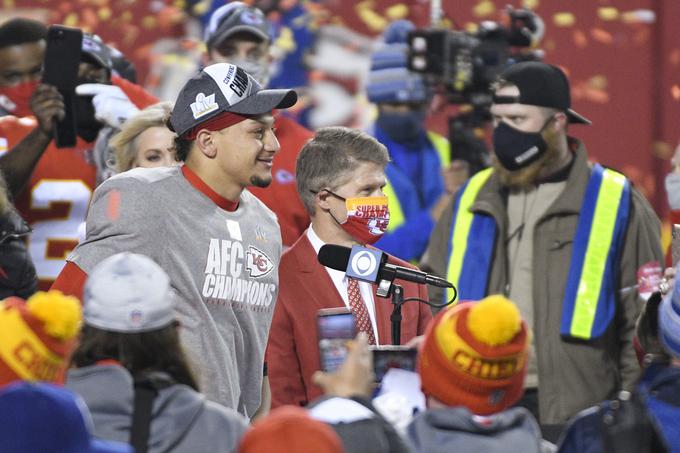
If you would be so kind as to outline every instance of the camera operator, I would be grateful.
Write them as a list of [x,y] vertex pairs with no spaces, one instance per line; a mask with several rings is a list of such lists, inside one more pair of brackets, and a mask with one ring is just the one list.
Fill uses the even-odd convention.
[[494,148],[494,168],[479,172],[461,189],[436,226],[424,260],[427,267],[457,285],[460,299],[478,299],[490,294],[504,294],[516,302],[524,318],[535,333],[525,386],[527,390],[523,402],[545,424],[562,424],[578,411],[612,396],[621,388],[630,389],[640,373],[633,345],[634,324],[639,310],[636,272],[644,263],[662,260],[659,220],[647,202],[621,173],[589,163],[585,145],[566,134],[569,123],[591,124],[571,109],[569,82],[564,73],[555,66],[537,62],[523,62],[512,65],[503,71],[493,88]]
[[369,101],[377,104],[379,114],[371,132],[388,150],[391,159],[385,170],[388,180],[385,192],[389,200],[391,215],[389,230],[376,245],[380,248],[404,260],[418,260],[424,252],[435,223],[456,189],[464,182],[465,176],[457,183],[446,185],[442,169],[448,167],[451,153],[448,140],[438,134],[426,130],[425,125],[431,93],[422,76],[407,70],[407,35],[415,28],[411,22],[403,20],[392,23],[386,30],[384,36],[385,44],[374,53],[366,90]]

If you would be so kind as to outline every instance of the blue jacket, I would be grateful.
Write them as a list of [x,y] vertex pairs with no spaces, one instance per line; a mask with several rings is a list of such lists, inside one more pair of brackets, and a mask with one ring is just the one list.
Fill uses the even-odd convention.
[[[444,182],[441,174],[442,164],[439,153],[430,139],[424,133],[421,141],[425,147],[419,150],[407,149],[404,145],[394,142],[376,124],[372,135],[387,147],[391,160],[385,171],[390,185],[394,191],[405,218],[404,222],[395,229],[388,231],[374,246],[406,261],[418,260],[423,255],[435,224],[430,214],[430,210],[444,192]],[[390,199],[391,209],[394,201]],[[412,165],[415,160],[417,165]]]
[[[658,365],[653,365],[646,369],[637,389],[643,396],[649,415],[654,422],[671,453],[680,453],[680,367],[662,367]],[[602,425],[601,421],[603,414],[611,410],[611,402],[606,402],[601,405],[590,408],[578,414],[568,427],[559,444],[558,453],[604,453]]]

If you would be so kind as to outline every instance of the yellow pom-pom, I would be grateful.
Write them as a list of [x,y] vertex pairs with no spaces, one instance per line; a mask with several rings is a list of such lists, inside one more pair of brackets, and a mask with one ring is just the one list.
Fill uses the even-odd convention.
[[476,339],[482,343],[492,346],[497,346],[510,342],[521,329],[521,317],[518,309],[513,303],[503,296],[496,295],[485,298],[470,308],[467,319],[467,325],[468,329]]
[[30,297],[27,301],[26,305],[29,312],[44,323],[45,332],[49,335],[60,340],[68,340],[74,338],[80,331],[82,319],[82,310],[79,300],[75,297],[63,295],[60,291],[52,290],[47,292],[39,292]]

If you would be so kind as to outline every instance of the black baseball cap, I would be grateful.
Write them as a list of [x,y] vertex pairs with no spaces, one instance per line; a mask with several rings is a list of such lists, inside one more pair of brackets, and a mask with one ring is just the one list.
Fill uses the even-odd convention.
[[88,59],[93,63],[94,63],[110,72],[112,68],[112,64],[111,55],[108,47],[103,42],[99,36],[89,33],[83,33],[81,48],[82,53],[86,60]]
[[211,16],[205,31],[205,41],[208,49],[211,49],[232,35],[239,32],[247,32],[252,34],[265,41],[270,41],[269,28],[269,24],[261,10],[257,8],[249,6],[241,2],[231,2],[217,9]]
[[517,86],[520,92],[519,96],[493,96],[493,102],[497,104],[515,103],[545,107],[554,108],[565,112],[570,123],[591,125],[591,121],[571,109],[570,87],[569,82],[564,72],[555,66],[540,62],[522,62],[511,65],[499,74],[499,79],[509,82]]
[[228,112],[244,115],[258,115],[270,112],[274,109],[283,109],[293,106],[297,101],[297,93],[290,89],[263,89],[259,83],[243,69],[235,65],[224,63],[218,63],[206,67],[188,81],[180,92],[177,99],[169,121],[169,128],[180,136],[191,129],[215,117],[221,113]]

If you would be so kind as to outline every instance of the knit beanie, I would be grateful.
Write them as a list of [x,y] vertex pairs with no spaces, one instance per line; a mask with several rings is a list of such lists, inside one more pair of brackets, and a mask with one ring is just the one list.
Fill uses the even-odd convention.
[[661,303],[659,310],[659,336],[664,347],[668,353],[676,359],[680,359],[680,263],[677,264],[673,291],[667,295]]
[[430,93],[421,75],[411,71],[407,68],[408,48],[407,40],[409,32],[415,29],[414,25],[410,22],[405,20],[400,20],[390,24],[383,34],[384,43],[378,47],[371,57],[371,69],[369,73],[366,88],[367,96],[370,102],[377,103],[422,103],[429,101]]
[[523,384],[526,371],[530,333],[516,306],[502,295],[488,296],[479,302],[465,302],[440,312],[429,325],[419,358],[418,367],[424,394],[433,397],[447,406],[464,406],[477,415],[490,415],[504,410],[518,401],[523,393]]
[[71,354],[76,344],[76,338],[80,330],[82,315],[80,303],[76,298],[63,295],[60,291],[37,292],[26,301],[15,297],[8,298],[0,302],[0,387],[19,380],[32,381],[45,381],[63,384]]
[[239,453],[268,453],[278,451],[288,451],[300,453],[343,453],[342,441],[331,427],[322,422],[312,419],[304,409],[294,406],[283,406],[274,410],[264,419],[254,424],[253,428],[244,435],[239,448]]

